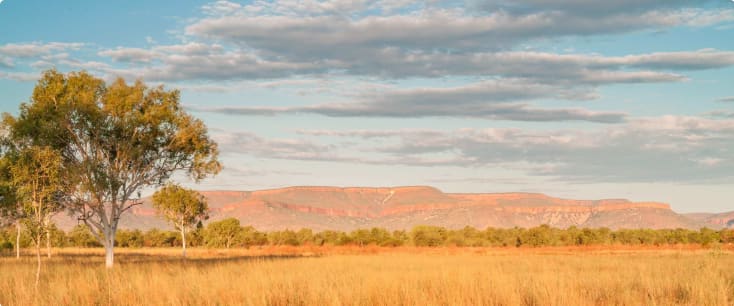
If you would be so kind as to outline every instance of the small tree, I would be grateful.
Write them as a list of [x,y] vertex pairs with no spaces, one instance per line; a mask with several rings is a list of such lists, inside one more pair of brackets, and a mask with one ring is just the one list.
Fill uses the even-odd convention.
[[52,214],[60,210],[60,206],[57,201],[60,193],[61,183],[61,156],[49,148],[34,146],[21,150],[10,168],[13,184],[16,188],[17,196],[21,203],[26,217],[24,221],[36,248],[37,261],[36,286],[39,284],[41,265],[41,243],[48,229],[49,219]]
[[13,223],[16,228],[16,233],[14,246],[16,251],[16,258],[20,260],[21,221],[23,217],[23,212],[22,207],[18,205],[16,189],[12,181],[11,167],[14,155],[12,153],[13,147],[7,136],[8,128],[5,124],[1,125],[3,137],[0,140],[0,149],[2,149],[2,158],[0,158],[0,228]]
[[445,228],[434,226],[417,226],[412,229],[411,234],[414,245],[419,246],[439,246],[445,243],[447,236],[447,232]]
[[192,226],[201,225],[201,221],[208,219],[208,207],[204,197],[197,192],[174,184],[168,184],[153,195],[153,205],[156,210],[180,232],[182,240],[182,256],[186,258],[186,233]]
[[241,238],[243,230],[238,219],[234,218],[228,218],[217,222],[213,222],[207,225],[204,235],[204,238],[208,246],[212,246],[219,247],[223,246],[229,248]]

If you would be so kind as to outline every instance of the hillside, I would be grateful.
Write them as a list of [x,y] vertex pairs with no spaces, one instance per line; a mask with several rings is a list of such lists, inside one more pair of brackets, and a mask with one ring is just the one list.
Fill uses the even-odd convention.
[[734,211],[719,213],[696,213],[682,214],[688,218],[696,221],[705,223],[715,227],[721,227],[734,228]]
[[[584,227],[633,228],[690,228],[695,229],[705,226],[716,228],[734,223],[734,214],[706,214],[688,217],[675,213],[667,204],[652,202],[632,202],[620,199],[596,200],[570,200],[551,197],[543,194],[527,193],[461,194],[444,193],[436,188],[423,186],[389,188],[291,187],[279,189],[252,191],[202,191],[212,211],[210,221],[231,217],[237,218],[245,225],[251,225],[260,230],[269,230],[310,228],[314,230],[351,230],[359,228],[381,227],[389,229],[408,229],[417,225],[432,225],[454,228],[469,226],[477,228],[496,227],[531,227],[545,224],[562,228],[571,226]],[[131,214],[125,215],[120,224],[120,228],[169,228],[157,215],[146,198],[143,205],[133,208]],[[62,228],[69,228],[77,222],[63,215],[56,219]]]

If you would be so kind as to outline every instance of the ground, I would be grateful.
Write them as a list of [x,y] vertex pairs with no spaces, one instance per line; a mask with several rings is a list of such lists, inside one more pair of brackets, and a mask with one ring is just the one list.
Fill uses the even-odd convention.
[[350,305],[734,305],[734,253],[727,245],[704,249],[694,246],[649,247],[607,247],[577,248],[457,248],[303,247],[275,247],[225,250],[192,249],[188,261],[180,260],[178,249],[118,249],[116,266],[110,270],[103,268],[102,249],[54,249],[53,259],[45,259],[40,287],[34,288],[35,262],[30,252],[17,261],[10,253],[0,257],[0,305]]

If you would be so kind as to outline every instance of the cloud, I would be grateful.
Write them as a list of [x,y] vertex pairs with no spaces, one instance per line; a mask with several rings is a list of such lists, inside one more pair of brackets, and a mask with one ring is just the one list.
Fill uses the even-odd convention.
[[202,11],[207,15],[212,15],[216,16],[227,15],[235,13],[240,10],[242,6],[238,3],[227,1],[216,1],[202,6]]
[[441,107],[426,107],[418,110],[398,108],[383,109],[369,105],[331,104],[297,107],[189,107],[192,111],[217,113],[233,115],[244,115],[248,116],[308,113],[334,117],[380,117],[413,118],[436,117],[457,117],[502,120],[545,122],[556,121],[583,121],[601,123],[619,123],[624,121],[627,115],[620,112],[599,112],[576,108],[561,108],[555,109],[537,108],[522,104],[512,103],[514,104],[474,105],[457,109],[448,105]]
[[611,58],[606,60],[611,63],[618,63],[629,66],[656,69],[683,70],[698,70],[728,67],[734,65],[734,52],[728,51],[721,51],[713,49],[702,49],[704,50],[681,52],[661,52],[648,54],[625,56],[617,58]]
[[363,92],[353,96],[354,102],[346,103],[332,103],[302,106],[280,107],[189,107],[194,111],[211,112],[234,115],[269,115],[303,113],[317,114],[333,117],[389,117],[410,118],[433,117],[466,117],[501,120],[532,121],[584,121],[604,123],[617,123],[625,120],[627,114],[616,112],[599,112],[576,108],[539,108],[518,101],[534,100],[546,98],[555,98],[571,100],[585,100],[594,99],[596,95],[593,90],[572,88],[531,83],[520,80],[496,80],[480,82],[463,86],[444,88],[420,88],[384,90],[377,92]]
[[718,102],[723,102],[725,103],[734,102],[734,96],[729,96],[731,97],[723,97],[716,100]]
[[734,120],[684,116],[662,116],[646,118],[631,119],[625,124],[607,126],[601,129],[583,130],[538,130],[513,128],[461,129],[453,131],[427,130],[362,130],[350,131],[300,130],[299,134],[310,137],[342,137],[362,140],[374,146],[363,144],[364,153],[374,157],[373,163],[399,164],[403,161],[441,154],[447,159],[462,161],[458,166],[477,168],[488,167],[512,168],[537,176],[548,176],[570,182],[645,182],[730,183],[734,173]]
[[517,51],[517,45],[531,41],[573,36],[593,36],[682,25],[693,26],[734,20],[733,12],[710,1],[633,1],[629,0],[615,1],[474,1],[472,6],[463,2],[439,1],[417,4],[412,0],[398,2],[358,0],[305,1],[278,0],[274,1],[256,1],[246,5],[227,1],[217,1],[202,6],[203,17],[192,21],[185,28],[187,43],[139,48],[118,47],[97,52],[100,56],[128,66],[103,72],[155,81],[224,81],[272,79],[320,75],[377,77],[385,79],[428,78],[459,76],[523,78],[543,83],[564,82],[568,84],[595,85],[631,83],[675,82],[686,80],[685,76],[671,72],[729,67],[734,64],[734,52],[714,50],[667,52],[612,57],[596,55]]
[[[440,50],[462,53],[484,50],[507,50],[521,43],[534,40],[573,36],[588,36],[623,33],[648,29],[658,29],[681,25],[696,26],[734,20],[734,10],[716,10],[714,15],[699,1],[672,1],[668,4],[652,3],[633,5],[608,4],[615,1],[591,1],[594,5],[569,5],[561,3],[545,3],[551,5],[537,5],[533,3],[526,3],[525,7],[538,9],[511,10],[515,6],[500,2],[490,2],[499,5],[499,9],[487,10],[483,13],[471,10],[463,5],[435,5],[412,10],[408,13],[383,15],[365,14],[363,1],[348,1],[349,9],[321,10],[313,8],[292,9],[293,1],[277,1],[265,4],[260,2],[243,7],[239,13],[203,18],[185,28],[188,35],[211,38],[233,43],[259,50],[267,54],[301,60],[325,57],[332,58],[353,55],[359,57],[386,48],[426,52]],[[323,6],[335,7],[336,1],[318,2]],[[590,8],[615,7],[614,11]],[[343,14],[361,9],[361,14]]]
[[[127,48],[121,48],[100,51],[98,55],[112,58],[115,61],[128,63],[132,65],[126,68],[106,69],[105,73],[131,79],[142,78],[152,81],[212,80],[270,79],[288,77],[292,75],[308,75],[323,71],[323,66],[318,63],[305,63],[264,60],[252,53],[240,50],[232,51],[226,51],[219,45],[207,45],[199,43],[189,43],[181,45],[175,45],[157,46],[151,49]],[[145,65],[135,65],[141,63]]]
[[510,78],[523,78],[540,82],[565,82],[569,84],[586,84],[597,85],[623,83],[675,82],[685,80],[685,77],[674,73],[645,70],[630,71],[629,68],[653,67],[664,70],[721,68],[734,65],[734,52],[706,50],[688,52],[660,53],[622,57],[607,57],[592,55],[566,55],[536,52],[513,52],[458,54],[405,54],[395,50],[383,50],[374,55],[348,61],[326,58],[316,61],[289,61],[264,59],[252,51],[228,50],[218,45],[209,46],[191,43],[184,45],[158,46],[151,49],[121,48],[100,51],[99,55],[121,62],[132,64],[129,68],[108,71],[112,73],[141,77],[157,81],[186,80],[230,80],[276,78],[324,74],[337,75],[342,74],[388,78],[467,76],[492,76]]
[[438,137],[443,135],[444,133],[439,131],[427,129],[413,129],[391,130],[322,130],[300,129],[295,132],[300,135],[315,136],[344,137],[354,137],[367,139],[378,138],[386,138],[395,137],[407,134],[423,138],[428,137]]
[[716,1],[706,0],[668,0],[664,1],[656,0],[619,0],[615,1],[593,0],[480,0],[475,2],[475,6],[489,11],[498,10],[503,10],[512,12],[515,14],[526,14],[534,12],[549,11],[561,11],[569,14],[599,16],[613,15],[625,13],[635,13],[658,10],[667,10],[679,8],[686,8],[697,7],[708,4],[716,3]]
[[344,145],[323,144],[305,139],[283,138],[265,138],[249,132],[216,131],[212,136],[219,144],[225,154],[229,153],[244,154],[259,158],[291,160],[336,162],[380,165],[389,164],[397,164],[417,166],[424,166],[447,165],[453,166],[468,165],[470,161],[458,157],[416,156],[407,157],[393,156],[378,158],[367,156],[362,156],[349,150],[353,149],[350,144]]
[[11,58],[2,56],[0,56],[0,67],[11,68],[15,67],[14,66],[14,64]]
[[676,82],[686,80],[685,76],[669,71],[714,69],[734,66],[734,52],[709,49],[677,52],[662,52],[614,57],[582,54],[561,54],[523,51],[485,52],[458,54],[437,52],[407,52],[394,48],[377,49],[374,54],[350,55],[341,55],[337,58],[329,58],[327,54],[316,60],[269,59],[260,55],[255,50],[233,49],[214,44],[189,43],[180,45],[156,46],[150,49],[130,48],[119,48],[100,51],[99,55],[119,62],[131,64],[129,68],[106,71],[111,74],[119,74],[132,78],[142,77],[156,81],[203,80],[237,80],[282,78],[296,76],[340,75],[369,76],[390,79],[398,79],[415,77],[488,76],[511,78],[522,78],[544,83],[560,83],[587,85],[598,85],[628,83]]
[[[30,43],[8,43],[0,46],[0,68],[6,68],[13,69],[18,67],[15,60],[24,59],[29,59],[43,57],[53,56],[57,54],[66,54],[65,51],[81,49],[84,45],[83,43],[75,43],[53,42],[46,43],[36,42]],[[26,76],[22,76],[22,74],[14,73],[3,73],[0,78],[12,79],[21,81],[28,80],[30,79]],[[36,77],[31,79],[34,80],[38,78]]]
[[[317,64],[308,69],[292,73],[331,73],[390,78],[465,76],[500,76],[512,78],[524,77],[546,81],[556,80],[596,84],[670,82],[685,80],[684,76],[657,70],[695,70],[727,67],[734,64],[734,52],[709,50],[644,54],[618,57],[607,57],[592,55],[566,55],[537,52],[521,52],[514,50],[519,43],[572,36],[594,36],[648,29],[657,29],[681,25],[698,26],[734,20],[734,11],[721,6],[713,8],[715,1],[630,1],[480,1],[473,4],[480,12],[462,2],[435,1],[414,7],[412,1],[401,2],[396,6],[410,8],[396,14],[382,1],[292,1],[282,0],[242,5],[225,1],[218,1],[203,8],[207,16],[187,26],[186,33],[193,38],[213,39],[222,43],[236,46],[233,52],[242,52],[266,62],[297,64]],[[268,74],[246,73],[241,78],[261,77]],[[188,63],[197,65],[193,59]]]
[[84,43],[74,43],[54,42],[46,43],[34,42],[32,43],[11,43],[0,46],[0,55],[17,58],[28,58],[48,54],[59,51],[68,50],[77,50],[83,47]]
[[279,159],[304,160],[338,160],[339,158],[329,154],[333,147],[318,144],[304,140],[292,139],[274,139],[264,138],[248,132],[233,132],[215,131],[212,136],[215,141],[219,144],[223,152],[232,153],[240,152],[249,154],[254,156]]
[[720,110],[717,110],[709,112],[706,114],[708,115],[715,118],[734,118],[734,111]]
[[[429,52],[414,52],[406,53],[398,49],[381,49],[377,53],[349,60],[339,66],[348,74],[378,76],[390,78],[462,76],[499,76],[513,78],[525,78],[545,82],[563,81],[588,84],[633,83],[668,82],[680,81],[686,78],[676,74],[653,71],[622,71],[628,68],[639,68],[645,65],[653,66],[651,59],[629,58],[576,54],[559,54],[543,52],[512,51],[506,52],[483,52],[460,54]],[[654,60],[665,61],[668,65],[659,64],[654,68],[670,70],[687,65],[693,69],[696,57],[705,62],[697,64],[703,69],[706,62],[712,68],[726,67],[734,64],[730,59],[734,56],[734,52],[725,52],[715,53],[719,58],[709,60],[703,52],[681,52],[679,56],[688,55],[684,62],[669,58],[679,53],[667,53],[655,54]],[[712,56],[716,51],[710,51]]]
[[34,73],[16,72],[8,72],[0,71],[0,79],[7,79],[17,81],[21,81],[25,82],[30,81],[36,81],[39,79],[39,75]]
[[141,62],[145,63],[150,62],[155,59],[159,56],[156,52],[151,50],[138,48],[124,48],[120,47],[116,49],[107,50],[99,51],[98,55],[108,57],[115,61],[120,62]]

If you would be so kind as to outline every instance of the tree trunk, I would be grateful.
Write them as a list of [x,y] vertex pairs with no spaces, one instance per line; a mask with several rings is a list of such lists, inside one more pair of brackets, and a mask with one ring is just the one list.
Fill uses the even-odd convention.
[[49,229],[50,228],[51,220],[51,215],[47,215],[44,219],[44,225],[46,232],[46,239],[47,257],[51,259],[51,233]]
[[50,231],[46,231],[46,241],[47,253],[47,257],[50,258],[52,257],[51,250],[51,242]]
[[181,228],[182,246],[182,255],[185,260],[186,257],[186,241],[185,232],[185,228],[182,223]]
[[20,259],[20,241],[21,229],[20,220],[17,220],[16,223],[17,232],[16,235],[16,258],[19,259]]
[[109,244],[105,246],[105,267],[108,268],[112,268],[114,263],[114,249],[113,251],[114,246]]
[[43,234],[39,233],[36,236],[36,240],[35,247],[36,245],[37,265],[36,275],[35,286],[37,290],[40,281],[41,263],[41,245],[42,235]]
[[105,258],[105,268],[112,268],[114,263],[114,235],[115,237],[114,229],[108,229],[104,231],[105,238],[104,236]]

